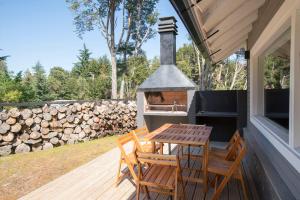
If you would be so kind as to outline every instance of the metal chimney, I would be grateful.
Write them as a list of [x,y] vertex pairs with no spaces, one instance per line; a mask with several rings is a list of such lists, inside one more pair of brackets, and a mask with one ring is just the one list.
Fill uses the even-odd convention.
[[177,21],[173,16],[171,17],[167,17],[159,18],[158,29],[158,31],[160,35],[160,64],[163,65],[176,65],[176,43],[177,27],[176,23]]

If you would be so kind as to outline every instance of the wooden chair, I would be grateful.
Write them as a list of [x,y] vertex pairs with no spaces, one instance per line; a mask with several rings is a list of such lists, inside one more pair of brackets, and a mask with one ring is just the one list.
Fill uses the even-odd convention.
[[[242,159],[244,158],[246,151],[246,147],[244,142],[242,138],[239,139],[235,141],[235,148],[234,153],[235,151],[235,157],[233,161],[231,161],[213,156],[214,157],[209,157],[208,166],[208,172],[216,175],[214,182],[215,190],[214,194],[212,198],[214,200],[218,199],[220,196],[222,191],[226,185],[229,181],[231,177],[240,180],[242,187],[245,199],[247,199],[247,193],[242,173],[241,166]],[[222,181],[218,185],[219,177],[223,177]]]
[[[146,195],[149,200],[149,191],[160,193],[167,195],[171,195],[177,200],[179,196],[183,196],[185,200],[185,196],[183,180],[181,172],[180,162],[178,156],[174,155],[165,155],[149,153],[143,153],[136,151],[136,157],[138,165],[138,178],[136,182],[137,191],[136,194],[136,199],[139,200],[140,198],[140,192],[142,187],[145,187]],[[147,164],[149,167],[143,172],[142,168],[142,164]],[[179,188],[178,187],[179,182],[181,182],[182,193],[178,192]]]
[[231,138],[225,149],[218,148],[212,147],[209,152],[209,155],[221,158],[228,160],[230,160],[234,159],[235,152],[237,141],[242,138],[241,137],[240,134],[238,130],[236,130],[234,134]]
[[[141,143],[141,147],[143,150],[143,152],[155,153],[155,152],[162,151],[163,147],[163,144],[162,146],[159,144],[154,144],[155,146],[153,149],[153,143],[149,142],[146,142],[144,138],[149,132],[148,128],[145,126],[137,129],[136,129],[133,131],[132,132],[134,136],[138,142],[140,145]],[[152,151],[154,150],[154,152]],[[143,143],[145,144],[142,144]]]
[[125,174],[122,176],[120,176],[122,163],[123,164],[126,164],[130,173],[134,180],[137,180],[137,175],[134,170],[135,166],[137,163],[136,161],[134,152],[135,148],[141,149],[138,147],[136,147],[132,146],[132,150],[130,152],[126,151],[125,146],[126,144],[130,145],[132,145],[128,143],[132,142],[134,145],[134,139],[132,135],[132,133],[129,133],[119,137],[116,142],[117,142],[117,146],[119,147],[121,153],[120,156],[119,164],[117,173],[116,186],[120,181],[121,179]]

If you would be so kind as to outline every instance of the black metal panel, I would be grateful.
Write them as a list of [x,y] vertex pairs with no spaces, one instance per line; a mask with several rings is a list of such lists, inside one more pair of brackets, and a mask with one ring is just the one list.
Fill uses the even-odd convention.
[[234,131],[238,129],[242,132],[243,127],[245,127],[247,123],[247,91],[243,90],[227,90],[225,91],[200,91],[196,92],[197,100],[196,104],[196,108],[197,124],[205,124],[213,127],[212,135],[210,139],[214,141],[228,141],[231,137],[233,135]]
[[212,126],[213,127],[212,132],[210,137],[210,141],[220,141],[225,142],[229,141],[236,129],[237,125],[237,121],[235,117],[225,117],[227,118],[221,117],[197,117],[196,123],[199,124],[203,125]]
[[265,116],[279,124],[288,129],[289,129],[289,89],[266,89],[265,92]]
[[199,108],[198,112],[207,112],[205,111],[212,112],[237,112],[237,91],[233,90],[235,91],[199,91],[198,96],[199,94]]

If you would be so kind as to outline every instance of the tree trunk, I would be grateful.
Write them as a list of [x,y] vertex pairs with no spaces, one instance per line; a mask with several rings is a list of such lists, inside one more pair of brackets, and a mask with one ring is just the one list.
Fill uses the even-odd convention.
[[122,77],[122,81],[121,82],[119,95],[120,99],[124,99],[124,94],[125,82],[124,77]]
[[111,89],[112,87],[111,94],[111,98],[113,99],[117,99],[117,67],[116,56],[115,52],[112,52],[111,55],[112,72],[111,77]]

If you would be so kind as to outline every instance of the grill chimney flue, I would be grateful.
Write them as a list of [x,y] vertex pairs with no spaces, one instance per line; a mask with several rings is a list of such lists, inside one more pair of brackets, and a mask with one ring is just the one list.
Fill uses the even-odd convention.
[[159,18],[158,29],[158,31],[160,35],[160,64],[163,65],[176,65],[176,44],[177,26],[176,24],[177,20],[173,16],[171,17],[167,17]]

